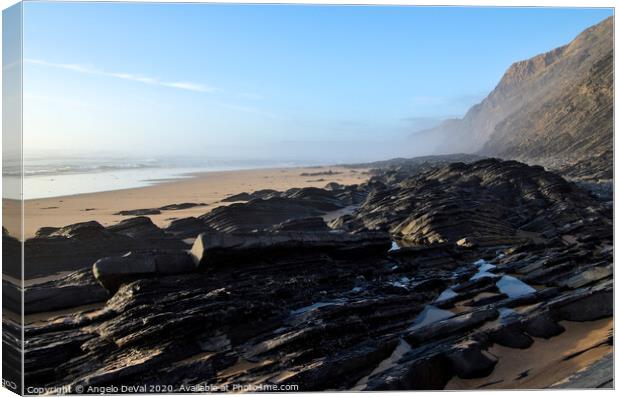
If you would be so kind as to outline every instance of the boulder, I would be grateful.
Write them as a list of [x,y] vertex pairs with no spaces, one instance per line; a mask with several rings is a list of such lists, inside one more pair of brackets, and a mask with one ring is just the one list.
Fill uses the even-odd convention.
[[472,341],[466,341],[452,347],[454,349],[445,355],[450,362],[457,376],[463,379],[467,379],[485,377],[491,373],[497,363],[497,358],[481,348],[479,344]]
[[364,390],[369,391],[394,390],[442,390],[448,382],[454,373],[449,362],[443,354],[433,354],[428,356],[406,361],[397,365],[391,369],[370,377]]
[[122,221],[117,224],[108,227],[107,230],[133,238],[160,238],[165,237],[165,233],[152,222],[150,218],[143,216],[138,217],[129,218]]
[[130,252],[122,256],[112,257],[108,257],[100,259],[93,265],[93,273],[98,282],[110,292],[115,292],[124,283],[136,280],[136,279],[192,272],[197,268],[188,253],[182,251],[148,251],[144,252]]
[[368,232],[353,234],[337,231],[300,232],[288,231],[270,232],[237,234],[213,232],[199,234],[191,250],[192,259],[199,266],[215,265],[240,259],[255,258],[257,254],[266,255],[283,255],[296,254],[307,251],[317,253],[354,255],[363,253],[374,254],[387,252],[391,245],[391,241],[387,233],[377,232]]
[[536,314],[523,322],[522,326],[524,331],[534,337],[538,337],[547,339],[560,334],[565,331],[564,327],[555,321],[547,314]]
[[517,322],[509,324],[503,324],[488,332],[491,341],[500,345],[512,348],[526,349],[533,344],[533,339],[521,331],[518,323]]

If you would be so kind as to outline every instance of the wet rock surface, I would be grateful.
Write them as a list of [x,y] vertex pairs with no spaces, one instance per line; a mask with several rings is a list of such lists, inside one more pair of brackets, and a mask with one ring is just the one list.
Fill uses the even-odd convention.
[[[71,226],[37,239],[59,250],[92,243],[90,266],[102,257],[113,257],[114,276],[134,266],[123,266],[123,255],[130,251],[143,253],[127,242],[136,240],[148,246],[152,240],[183,245],[172,249],[178,256],[190,248],[182,239],[196,238],[191,252],[193,268],[173,274],[157,271],[157,266],[115,279],[105,306],[26,326],[26,383],[33,386],[74,385],[86,386],[171,384],[180,392],[181,386],[205,383],[222,387],[235,384],[298,385],[300,390],[352,390],[443,389],[451,378],[485,377],[502,361],[488,351],[495,344],[521,349],[530,348],[533,338],[552,338],[562,332],[561,321],[591,321],[613,315],[612,222],[610,206],[551,172],[511,161],[483,160],[469,164],[459,163],[413,173],[394,184],[378,172],[369,183],[353,187],[334,186],[324,189],[293,189],[214,209],[202,217],[176,221],[155,240],[147,223],[134,221],[141,237],[127,236],[126,225],[109,228],[87,225],[84,233]],[[316,219],[355,205],[351,212],[322,223]],[[93,276],[82,270],[83,285],[99,286]],[[141,264],[148,267],[152,253],[140,257]],[[477,242],[471,245],[457,244],[462,239]],[[106,238],[117,245],[105,245]],[[63,284],[57,279],[50,286]],[[566,383],[585,381],[575,378]]]

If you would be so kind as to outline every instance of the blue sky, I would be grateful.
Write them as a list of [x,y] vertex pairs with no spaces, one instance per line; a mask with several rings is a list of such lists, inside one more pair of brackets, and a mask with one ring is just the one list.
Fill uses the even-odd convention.
[[[460,116],[492,90],[510,64],[569,42],[584,29],[613,14],[609,9],[384,7],[86,3],[29,3],[24,7],[24,111],[25,145],[35,151],[132,154],[151,156],[182,154],[213,157],[274,156],[329,160],[343,151],[347,142],[356,142],[342,160],[376,159],[391,155],[413,155],[424,148],[409,148],[402,143],[409,134],[442,118]],[[389,141],[395,144],[384,147],[380,143]]]

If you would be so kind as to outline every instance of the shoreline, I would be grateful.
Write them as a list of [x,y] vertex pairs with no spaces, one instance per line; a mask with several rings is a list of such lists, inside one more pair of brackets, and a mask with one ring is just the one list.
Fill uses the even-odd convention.
[[[369,179],[365,169],[353,169],[340,166],[307,166],[302,167],[244,169],[242,170],[197,172],[181,177],[157,181],[147,186],[24,200],[24,238],[35,237],[36,231],[42,227],[60,227],[75,223],[95,220],[106,227],[136,215],[117,215],[117,212],[140,209],[154,209],[173,204],[188,203],[205,204],[183,209],[162,210],[160,214],[146,215],[158,226],[165,227],[174,219],[201,215],[220,205],[227,205],[231,203],[220,201],[231,195],[264,189],[285,190],[292,188],[311,187],[322,187],[332,182],[348,185],[362,183]],[[5,226],[12,235],[19,229],[18,220],[11,216],[12,200],[3,200],[3,209],[9,216],[5,216]]]

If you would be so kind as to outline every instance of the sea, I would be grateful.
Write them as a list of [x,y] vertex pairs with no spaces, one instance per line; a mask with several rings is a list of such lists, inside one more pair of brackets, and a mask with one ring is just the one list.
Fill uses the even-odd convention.
[[[23,196],[25,200],[116,190],[147,186],[167,181],[193,177],[196,173],[265,168],[278,168],[317,165],[311,162],[255,160],[215,160],[193,159],[167,159],[149,158],[139,159],[117,158],[25,158],[23,168]],[[13,185],[18,184],[22,171],[20,163],[3,161],[3,175],[4,183]]]

